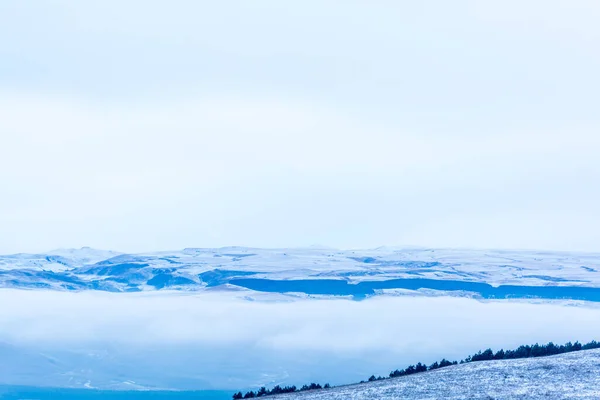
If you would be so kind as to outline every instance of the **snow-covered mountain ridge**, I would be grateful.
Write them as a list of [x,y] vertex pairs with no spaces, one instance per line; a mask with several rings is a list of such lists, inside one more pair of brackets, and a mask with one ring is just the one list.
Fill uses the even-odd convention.
[[[53,289],[58,290],[99,290],[119,292],[168,289],[183,290],[203,290],[232,284],[242,286],[248,283],[245,279],[293,282],[302,280],[306,283],[344,281],[352,285],[338,289],[305,289],[292,286],[271,288],[264,285],[250,288],[255,290],[304,292],[316,294],[354,294],[355,284],[404,280],[408,282],[427,281],[482,283],[496,287],[500,285],[600,288],[600,254],[582,253],[487,250],[400,248],[380,248],[368,250],[338,250],[326,248],[266,249],[228,247],[216,249],[189,248],[181,251],[129,254],[87,248],[59,250],[41,254],[21,254],[0,256],[0,287]],[[411,286],[371,285],[364,293],[389,291],[393,289],[415,289]],[[424,284],[423,289],[446,290],[435,285]]]

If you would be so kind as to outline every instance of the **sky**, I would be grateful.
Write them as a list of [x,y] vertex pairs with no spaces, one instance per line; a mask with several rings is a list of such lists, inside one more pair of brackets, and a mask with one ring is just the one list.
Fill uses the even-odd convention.
[[54,248],[90,246],[129,252],[219,246],[293,247],[319,244],[345,249],[393,245],[598,251],[600,218],[600,75],[600,5],[594,0],[390,1],[235,1],[47,0],[32,2],[4,0],[0,4],[0,253],[46,251]]

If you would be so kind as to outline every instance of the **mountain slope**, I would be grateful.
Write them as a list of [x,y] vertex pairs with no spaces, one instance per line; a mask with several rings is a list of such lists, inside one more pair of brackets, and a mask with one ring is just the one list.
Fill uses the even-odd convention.
[[579,399],[600,399],[600,350],[589,350],[548,357],[495,361],[476,362],[449,367],[429,372],[399,378],[334,388],[327,390],[297,393],[270,397],[279,400],[329,399],[333,400],[404,399]]

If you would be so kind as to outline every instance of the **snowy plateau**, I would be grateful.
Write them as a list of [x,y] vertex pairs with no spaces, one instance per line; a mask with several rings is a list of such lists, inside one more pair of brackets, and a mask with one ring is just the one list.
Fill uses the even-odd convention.
[[[230,247],[215,249],[185,249],[181,251],[134,254],[125,254],[88,248],[59,250],[41,254],[20,254],[0,256],[0,287],[63,290],[98,290],[114,292],[125,292],[169,289],[190,291],[238,288],[258,280],[276,281],[275,286],[265,285],[266,291],[277,292],[306,292],[319,295],[353,294],[352,290],[341,288],[339,280],[354,285],[367,282],[389,282],[395,280],[397,284],[376,284],[364,288],[365,294],[394,290],[427,290],[448,291],[474,288],[475,293],[485,286],[470,286],[452,285],[447,282],[478,283],[496,287],[503,285],[527,287],[561,287],[600,288],[600,254],[553,252],[446,249],[384,248],[342,251],[324,248],[290,249],[263,249]],[[278,286],[276,282],[309,280],[316,285],[305,285]],[[400,284],[400,280],[422,283],[407,288]],[[333,281],[338,281],[337,286],[328,287],[322,281]],[[567,293],[563,298],[573,297]],[[450,286],[439,286],[441,282]]]

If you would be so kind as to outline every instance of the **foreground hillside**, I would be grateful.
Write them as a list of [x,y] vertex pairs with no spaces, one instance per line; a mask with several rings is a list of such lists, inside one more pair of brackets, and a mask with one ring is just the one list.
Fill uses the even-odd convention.
[[514,360],[476,362],[449,367],[430,372],[392,379],[334,388],[326,390],[274,396],[269,398],[281,400],[326,399],[338,400],[397,399],[558,399],[600,399],[600,350],[589,350],[555,356]]

